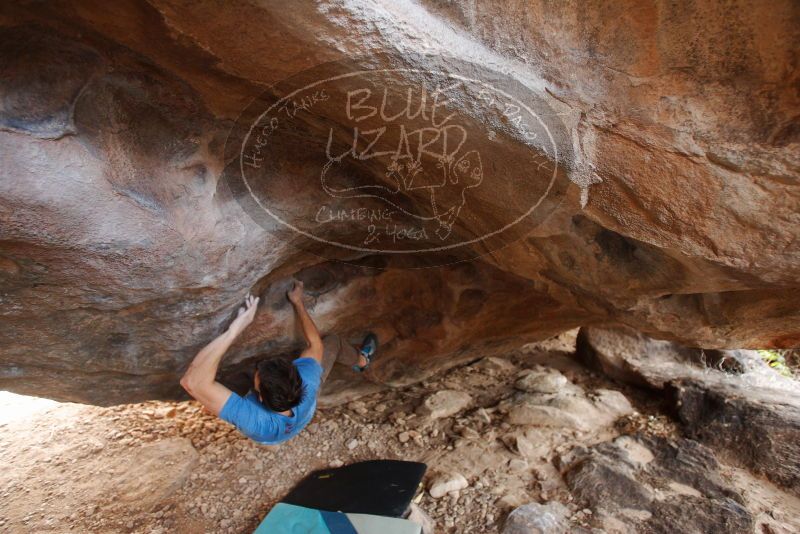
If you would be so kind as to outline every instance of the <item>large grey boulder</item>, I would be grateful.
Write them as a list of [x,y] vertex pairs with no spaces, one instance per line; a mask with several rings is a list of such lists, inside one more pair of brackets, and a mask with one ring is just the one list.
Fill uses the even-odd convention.
[[727,453],[732,462],[744,465],[800,495],[800,383],[776,372],[763,362],[755,351],[718,351],[684,347],[676,343],[652,339],[627,329],[582,328],[578,336],[578,355],[587,363],[617,380],[662,391],[671,402],[688,435]]
[[752,531],[753,517],[743,504],[742,496],[726,483],[720,472],[719,465],[712,451],[695,441],[683,439],[669,440],[662,438],[625,436],[589,448],[579,447],[559,459],[562,473],[572,493],[581,503],[594,509],[597,516],[609,515],[629,525],[634,532],[708,532],[737,534]]

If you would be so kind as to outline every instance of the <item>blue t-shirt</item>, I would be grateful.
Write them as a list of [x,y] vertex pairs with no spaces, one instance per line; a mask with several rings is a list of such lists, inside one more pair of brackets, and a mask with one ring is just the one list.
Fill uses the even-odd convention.
[[315,412],[317,395],[323,371],[321,365],[312,358],[298,358],[293,363],[299,372],[303,385],[303,392],[300,403],[292,409],[292,416],[287,416],[270,410],[260,402],[256,393],[252,390],[244,397],[232,392],[220,413],[220,418],[232,424],[247,437],[261,444],[277,444],[294,437],[310,422]]

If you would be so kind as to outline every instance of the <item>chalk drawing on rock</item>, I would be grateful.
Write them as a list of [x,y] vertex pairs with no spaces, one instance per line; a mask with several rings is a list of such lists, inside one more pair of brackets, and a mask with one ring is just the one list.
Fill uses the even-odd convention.
[[[426,264],[465,259],[486,253],[521,237],[541,222],[564,197],[571,154],[571,140],[559,118],[540,96],[511,78],[475,65],[449,59],[438,69],[409,66],[372,70],[362,65],[386,63],[353,60],[319,66],[280,84],[244,111],[226,145],[226,160],[234,162],[224,175],[241,206],[254,220],[271,232],[290,232],[317,254],[340,258],[374,254],[423,254],[431,258]],[[427,56],[419,64],[431,65],[433,60]]]

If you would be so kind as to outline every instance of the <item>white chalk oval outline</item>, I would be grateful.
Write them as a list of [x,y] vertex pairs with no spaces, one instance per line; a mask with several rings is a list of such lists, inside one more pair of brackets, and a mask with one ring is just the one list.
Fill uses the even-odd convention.
[[[283,97],[267,109],[253,122],[244,138],[240,152],[240,172],[244,183],[250,195],[260,208],[281,224],[299,234],[321,243],[359,252],[389,254],[410,254],[440,252],[476,243],[503,232],[516,225],[531,214],[549,194],[557,178],[558,166],[558,147],[549,129],[542,119],[525,104],[515,97],[482,81],[447,72],[418,69],[381,69],[379,70],[362,70],[330,77],[304,86]],[[262,204],[258,197],[254,194],[246,177],[244,167],[244,150],[254,128],[272,109],[300,92],[324,83],[359,75],[391,72],[404,72],[422,74],[433,74],[478,84],[495,91],[509,99],[516,102],[538,121],[548,135],[554,150],[554,166],[553,175],[547,188],[541,197],[529,210],[513,221],[499,229],[477,238],[450,245],[432,248],[409,250],[383,250],[371,248],[365,248],[324,239],[298,228],[274,214],[271,210]]]

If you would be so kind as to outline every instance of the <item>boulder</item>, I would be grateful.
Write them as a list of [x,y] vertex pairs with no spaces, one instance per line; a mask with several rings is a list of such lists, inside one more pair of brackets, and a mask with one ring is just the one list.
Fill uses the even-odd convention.
[[[344,374],[335,393],[367,383],[402,386],[480,355],[497,355],[583,324],[624,324],[648,334],[703,347],[790,347],[800,343],[800,264],[796,239],[800,210],[796,79],[798,11],[793,1],[755,2],[737,10],[721,2],[673,3],[644,8],[598,2],[454,2],[422,1],[317,3],[126,0],[122,6],[79,0],[68,2],[3,2],[0,8],[0,299],[0,389],[100,405],[184,396],[178,380],[198,350],[226,328],[248,291],[263,298],[254,323],[223,360],[219,378],[228,384],[264,355],[296,355],[301,346],[284,293],[293,276],[305,280],[312,314],[324,332],[356,339],[371,329],[382,339],[381,354],[368,377]],[[447,131],[454,143],[432,141],[427,153],[459,149],[425,161],[423,173],[410,153],[429,146],[407,133]],[[290,88],[367,72],[364,86],[342,82],[292,100]],[[473,81],[502,84],[522,104],[500,104]],[[284,113],[277,123],[258,124],[259,106]],[[385,87],[387,105],[379,112],[381,94],[362,92],[367,87]],[[246,181],[243,169],[262,172],[264,182]],[[354,109],[347,96],[363,96]]]
[[800,383],[776,372],[767,365],[755,351],[708,351],[685,347],[675,343],[650,339],[642,334],[620,329],[584,328],[578,335],[578,354],[587,362],[618,380],[665,391],[688,435],[709,445],[722,452],[734,463],[748,467],[800,495]]
[[580,329],[576,342],[578,356],[589,366],[618,381],[644,387],[662,388],[669,381],[689,373],[700,373],[703,369],[700,364],[702,350],[684,347],[673,342],[654,339],[628,328],[607,329],[587,327]]
[[532,393],[557,393],[568,387],[568,381],[564,375],[559,372],[551,372],[547,373],[530,373],[521,378],[515,383],[515,387],[520,390]]
[[734,463],[744,465],[800,496],[800,392],[771,391],[746,384],[710,384],[687,380],[677,382],[674,387],[674,398],[678,416],[688,436],[701,441],[725,453]]
[[569,530],[569,510],[559,502],[554,501],[546,504],[531,503],[518,507],[509,514],[503,529],[503,534],[563,534]]
[[433,498],[438,499],[452,492],[459,491],[468,487],[469,483],[464,476],[458,473],[442,473],[435,476],[430,482],[428,491]]
[[538,431],[535,429],[527,429],[526,431],[516,433],[513,437],[513,444],[516,451],[523,457],[527,459],[539,459],[546,456],[550,449],[549,445],[541,441]]
[[517,394],[513,399],[508,411],[508,420],[512,425],[539,426],[553,428],[565,428],[587,432],[610,425],[617,419],[634,411],[633,407],[624,395],[617,391],[601,389],[588,394],[581,388],[570,382],[556,369],[529,373],[514,385],[519,389],[526,388],[534,393]]
[[579,502],[592,508],[604,523],[610,517],[638,532],[701,532],[738,533],[751,531],[754,523],[753,517],[743,504],[742,496],[726,483],[720,472],[719,464],[711,450],[692,440],[626,436],[588,448],[579,447],[559,459],[560,467],[571,492]]
[[460,391],[450,390],[442,390],[427,397],[416,411],[420,414],[433,419],[448,417],[456,414],[463,410],[471,404],[472,398],[468,393]]

